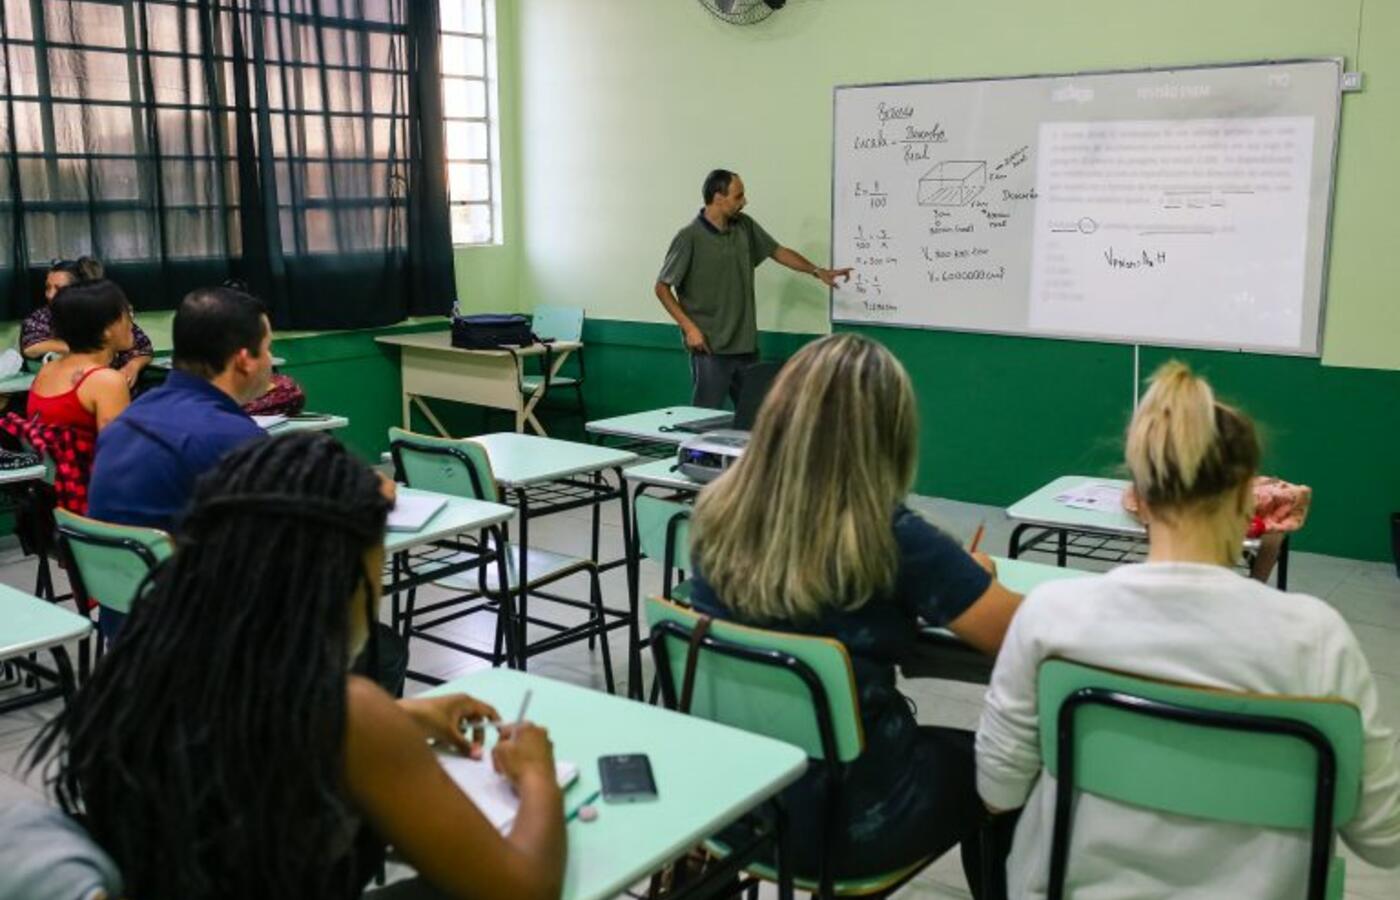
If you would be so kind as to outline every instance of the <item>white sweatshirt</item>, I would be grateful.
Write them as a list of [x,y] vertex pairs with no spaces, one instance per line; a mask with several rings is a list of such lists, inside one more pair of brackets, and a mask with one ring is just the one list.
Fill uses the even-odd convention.
[[[1355,817],[1340,834],[1361,858],[1381,867],[1400,866],[1400,779],[1395,732],[1379,722],[1376,686],[1355,636],[1335,610],[1312,596],[1283,593],[1218,566],[1177,563],[1152,563],[1119,567],[1103,577],[1055,581],[1033,590],[1018,610],[999,654],[976,738],[978,790],[985,803],[1000,810],[1024,806],[1008,865],[1008,891],[1014,899],[1046,896],[1055,794],[1054,776],[1041,771],[1036,684],[1038,665],[1051,656],[1164,680],[1239,691],[1339,698],[1360,708],[1365,737],[1360,804]],[[1068,892],[1078,900],[1101,898],[1302,898],[1305,892],[1308,837],[1305,833],[1200,821],[1154,812],[1083,794],[1077,799],[1068,870]]]

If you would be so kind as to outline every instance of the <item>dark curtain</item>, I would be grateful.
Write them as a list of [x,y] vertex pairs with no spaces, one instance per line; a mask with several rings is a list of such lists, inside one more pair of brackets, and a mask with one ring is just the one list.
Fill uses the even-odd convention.
[[269,303],[278,328],[343,328],[385,325],[410,315],[446,312],[453,296],[452,257],[444,158],[437,3],[425,0],[0,0],[0,301],[2,318],[22,318],[38,301],[49,261],[89,254],[102,260],[139,309],[172,308],[190,288],[238,277]]

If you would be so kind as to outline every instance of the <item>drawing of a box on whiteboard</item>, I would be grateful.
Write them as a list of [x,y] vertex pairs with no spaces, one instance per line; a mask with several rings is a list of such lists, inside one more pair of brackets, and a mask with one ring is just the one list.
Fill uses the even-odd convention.
[[939,163],[922,176],[919,182],[918,204],[922,206],[966,206],[985,190],[987,178],[986,161],[946,160]]

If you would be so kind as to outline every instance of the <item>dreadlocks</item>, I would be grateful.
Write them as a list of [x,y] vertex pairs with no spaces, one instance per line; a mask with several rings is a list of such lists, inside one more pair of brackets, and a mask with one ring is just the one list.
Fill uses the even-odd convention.
[[364,555],[383,539],[387,510],[375,474],[326,434],[302,433],[256,442],[234,451],[200,481],[176,553],[157,571],[116,643],[67,710],[45,727],[34,747],[35,764],[51,755],[50,784],[64,810],[83,817],[93,837],[121,867],[129,896],[150,900],[224,897],[317,898],[350,896],[354,874],[346,860],[356,824],[343,787],[342,756],[346,722],[346,679],[351,650],[350,599],[363,587],[367,621],[375,618]]

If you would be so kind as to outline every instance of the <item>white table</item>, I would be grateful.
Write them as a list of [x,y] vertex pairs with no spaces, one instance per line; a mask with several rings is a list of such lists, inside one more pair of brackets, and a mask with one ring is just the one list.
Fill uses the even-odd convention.
[[[93,629],[90,621],[51,602],[28,594],[0,583],[0,658],[37,678],[54,682],[54,687],[38,689],[23,696],[0,700],[0,714],[59,697],[70,699],[76,687],[72,666],[64,644],[86,637]],[[48,650],[54,658],[55,669],[51,670],[28,659],[28,654]]]
[[[1057,478],[1008,507],[1007,516],[1016,523],[1009,542],[1008,555],[1012,560],[1029,551],[1054,553],[1058,566],[1066,566],[1070,557],[1112,562],[1136,561],[1144,557],[1147,544],[1147,530],[1143,524],[1119,505],[1109,509],[1094,510],[1071,507],[1055,498],[1090,484],[1099,485],[1121,491],[1131,486],[1127,480],[1076,475],[1069,475]],[[1290,543],[1286,535],[1278,557],[1276,583],[1279,590],[1286,590]],[[1255,552],[1260,548],[1258,539],[1246,539],[1241,543],[1246,551]],[[1053,540],[1053,550],[1042,545]]]
[[[600,814],[596,821],[569,820],[562,900],[602,900],[614,898],[710,836],[771,800],[805,771],[808,762],[804,751],[792,745],[702,719],[561,682],[510,670],[496,669],[473,672],[430,693],[466,692],[502,710],[517,710],[527,690],[531,692],[529,718],[549,730],[556,758],[576,763],[581,774],[565,792],[565,808],[571,813],[599,790],[598,759],[605,754],[645,753],[651,764],[658,791],[656,802],[620,804],[592,801]],[[790,879],[785,871],[779,897],[791,897]],[[738,858],[726,861],[736,867],[747,860]],[[769,840],[781,840],[781,834],[772,833]]]
[[[687,406],[674,406],[591,421],[585,424],[585,431],[601,441],[610,438],[622,441],[622,447],[651,455],[674,456],[677,446],[689,438],[696,436],[694,432],[680,430],[678,426],[726,415],[731,422],[734,415],[728,411]],[[716,424],[715,429],[729,426]]]
[[[430,546],[439,546],[465,535],[478,534],[489,535],[498,548],[506,546],[502,527],[517,514],[512,507],[502,504],[435,493],[398,485],[399,496],[441,499],[446,504],[416,531],[386,530],[384,545],[386,556],[390,562],[390,576],[382,591],[391,597],[391,623],[395,631],[403,631],[406,641],[418,632],[412,626],[413,592],[423,584],[466,571],[490,563],[486,546],[478,544],[477,553],[460,560],[441,564],[431,560],[416,571],[409,551]],[[415,680],[440,684],[440,679],[418,672],[409,672]],[[453,643],[453,648],[487,659],[493,658],[475,649]],[[504,555],[497,551],[498,578],[504,578]],[[409,594],[407,616],[401,604],[403,594]],[[451,546],[447,550],[457,552],[458,548]]]
[[[424,400],[431,398],[512,411],[515,415],[515,430],[522,433],[528,424],[541,437],[547,433],[533,412],[547,388],[571,353],[583,346],[579,341],[561,341],[502,349],[474,350],[452,347],[450,331],[378,336],[377,342],[401,348],[403,427],[411,430],[411,409],[415,404],[441,436],[451,436]],[[549,361],[546,376],[529,394],[522,387],[524,359],[544,356],[547,352]]]
[[[601,571],[626,565],[631,579],[631,555],[625,551],[621,559],[600,563],[600,505],[612,499],[620,500],[623,534],[630,534],[630,512],[622,468],[638,458],[630,451],[525,434],[502,432],[473,438],[487,453],[494,478],[519,510],[519,646],[522,652],[522,667],[530,654],[547,648],[530,648],[525,633],[528,605],[529,525],[530,519],[580,508],[592,507],[591,558]],[[630,596],[626,612],[604,606],[604,612],[617,620],[605,628],[629,627],[629,690],[639,690],[641,679],[639,613],[635,598]],[[611,470],[619,483],[614,490],[602,476]]]
[[333,414],[309,413],[303,413],[286,417],[281,421],[265,428],[268,434],[274,436],[293,432],[306,431],[323,431],[336,430],[348,427],[350,423],[347,417]]

